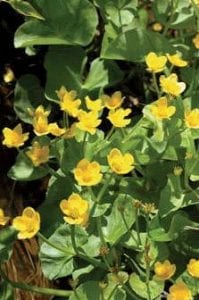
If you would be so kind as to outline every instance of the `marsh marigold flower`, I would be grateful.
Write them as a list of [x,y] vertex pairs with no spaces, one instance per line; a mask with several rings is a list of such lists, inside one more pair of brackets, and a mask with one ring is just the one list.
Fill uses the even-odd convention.
[[182,59],[179,53],[177,53],[173,55],[167,54],[167,57],[170,63],[174,66],[180,67],[184,67],[187,66],[188,62]]
[[167,300],[191,300],[193,299],[190,291],[187,286],[184,282],[179,282],[173,285],[169,288],[169,293],[167,297]]
[[35,211],[32,207],[26,207],[23,211],[21,216],[18,216],[13,219],[13,223],[12,224],[14,228],[18,231],[19,231],[18,235],[18,239],[28,239],[33,237],[36,235],[40,228],[40,217],[39,213]]
[[82,159],[77,165],[75,169],[74,170],[74,175],[79,185],[84,186],[92,186],[98,184],[102,179],[102,174],[100,173],[101,169],[101,167],[98,162],[95,161],[91,162],[86,159]]
[[113,172],[117,173],[118,174],[126,174],[133,170],[134,168],[134,157],[129,153],[122,154],[120,150],[116,148],[115,148],[111,150],[107,157],[108,161],[109,164]]
[[158,22],[157,22],[152,25],[152,29],[157,32],[160,32],[163,28],[162,24]]
[[119,91],[115,91],[117,92],[114,92],[111,96],[105,95],[102,96],[102,99],[104,103],[105,107],[111,110],[116,109],[121,106],[125,97],[122,97],[122,93]]
[[168,102],[166,97],[160,97],[155,104],[150,105],[150,110],[153,115],[158,119],[162,120],[163,119],[168,119],[174,114],[176,110],[175,106],[168,106]]
[[50,133],[55,136],[58,137],[64,134],[65,133],[65,129],[64,128],[60,128],[56,122],[52,123],[50,123],[48,127],[49,133]]
[[160,85],[162,89],[162,91],[173,96],[178,96],[185,90],[186,86],[187,85],[183,82],[178,82],[178,78],[176,74],[174,73],[173,73],[167,77],[163,75],[161,76],[160,77]]
[[71,116],[73,117],[77,117],[79,113],[79,108],[81,104],[81,100],[76,98],[77,95],[75,91],[69,91],[65,90],[65,92],[60,92],[62,96],[59,97],[61,97],[60,102],[60,108]]
[[32,148],[33,149],[26,151],[26,155],[30,158],[34,166],[38,167],[40,165],[47,162],[49,158],[49,147],[47,146],[41,146],[36,140],[33,144]]
[[131,119],[125,119],[125,117],[129,115],[131,113],[131,109],[126,109],[120,108],[116,110],[110,110],[107,119],[111,122],[113,126],[118,127],[126,127],[131,121]]
[[22,132],[22,128],[21,124],[19,124],[13,129],[12,129],[5,127],[2,132],[4,137],[4,139],[1,143],[9,148],[10,148],[14,147],[17,148],[24,145],[25,141],[28,140],[29,134],[30,133],[24,133]]
[[199,278],[199,260],[194,259],[190,259],[190,260],[187,266],[187,270],[188,272],[192,277]]
[[159,56],[155,53],[154,52],[150,52],[146,57],[145,60],[148,67],[147,70],[151,72],[156,73],[163,71],[165,67],[167,61],[167,57],[165,56]]
[[100,124],[103,121],[100,119],[98,119],[98,116],[97,112],[94,111],[86,112],[82,110],[79,114],[78,117],[79,122],[76,123],[76,127],[83,131],[86,131],[93,135],[96,131],[96,129]]
[[193,43],[196,49],[199,49],[199,33],[197,34],[196,35],[192,40]]
[[185,122],[187,127],[195,129],[199,129],[199,109],[195,108],[197,109],[194,109],[190,111],[185,112]]
[[65,222],[70,223],[68,224],[86,225],[89,215],[88,213],[89,207],[88,201],[85,200],[81,198],[81,196],[75,193],[74,193],[66,200],[67,199],[63,199],[60,203],[60,207],[62,212],[66,215],[64,218]]
[[169,260],[165,260],[164,262],[156,262],[154,266],[155,277],[158,279],[162,280],[166,280],[172,277],[174,274],[176,270],[176,268],[175,264],[171,264]]
[[10,218],[10,217],[5,216],[4,213],[3,209],[0,208],[0,225],[5,226],[3,225],[7,225],[6,224]]
[[33,129],[34,133],[38,136],[46,135],[49,134],[49,127],[48,120],[46,116],[41,116],[33,118]]
[[45,110],[45,108],[41,105],[40,105],[34,110],[33,110],[29,108],[28,107],[28,111],[31,117],[32,116],[34,118],[44,117],[48,117],[50,113],[50,111],[49,110]]
[[93,111],[97,112],[102,110],[103,108],[102,99],[91,100],[89,96],[86,96],[85,98],[87,109]]

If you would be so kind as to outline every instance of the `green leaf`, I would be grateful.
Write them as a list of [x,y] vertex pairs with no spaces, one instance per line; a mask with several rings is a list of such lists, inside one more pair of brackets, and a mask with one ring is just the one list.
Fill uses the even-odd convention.
[[138,2],[137,0],[96,0],[96,2],[104,13],[108,22],[112,22],[113,23],[118,27],[119,27],[130,24],[134,18],[134,16]]
[[44,20],[44,17],[28,2],[16,0],[11,0],[8,2],[13,8],[13,9],[17,10],[17,12],[26,16],[32,17],[40,20]]
[[40,250],[40,256],[42,269],[45,277],[52,279],[60,278],[72,274],[74,268],[73,264],[73,260],[74,252],[71,242],[70,234],[71,234],[69,226],[65,224],[59,227],[49,239],[50,243],[58,247],[60,250],[56,249],[48,244],[47,243],[43,243]]
[[[65,86],[69,90],[75,90],[80,93],[82,83],[81,74],[82,68],[85,61],[85,51],[81,47],[77,46],[53,46],[49,48],[49,49],[45,57],[45,62],[44,64],[47,71],[47,80],[45,89],[47,98],[52,99],[57,99],[56,90],[59,90],[61,86]],[[74,74],[76,79],[74,81]]]
[[14,292],[12,286],[8,283],[4,281],[3,281],[1,282],[0,283],[0,299],[3,300],[12,300],[16,299],[14,297]]
[[69,300],[80,300],[78,299],[85,300],[92,300],[90,299],[100,300],[101,298],[101,293],[99,285],[99,282],[95,281],[88,281],[88,282],[81,284],[75,291],[72,296],[69,297]]
[[0,262],[1,262],[5,261],[9,259],[12,252],[12,247],[14,242],[15,242],[17,234],[16,230],[12,227],[8,227],[1,229],[0,240]]
[[105,61],[101,59],[97,58],[92,63],[87,77],[83,85],[83,89],[90,91],[97,89],[100,89],[106,87],[110,85],[113,85],[119,81],[122,80],[123,74],[122,72],[117,65],[113,62]]
[[106,226],[103,226],[102,228],[106,241],[110,243],[111,244],[116,244],[119,240],[127,231],[125,224],[121,215],[120,209],[122,209],[127,224],[128,224],[129,229],[134,224],[135,220],[135,210],[132,205],[132,200],[131,196],[119,195],[114,202],[110,214],[107,213],[105,219]]
[[15,94],[14,109],[17,115],[22,121],[27,123],[32,124],[32,117],[28,111],[28,109],[34,110],[37,106],[41,105],[45,106],[46,104],[45,100],[44,99],[44,94],[39,81],[37,77],[33,75],[24,75],[18,80],[15,89]]
[[185,193],[182,189],[180,185],[180,180],[179,176],[171,175],[168,176],[168,181],[166,185],[162,190],[160,197],[159,210],[161,217],[164,217],[173,212],[181,208],[186,207],[191,205],[195,205],[199,203],[198,191],[196,189],[195,191],[189,190],[191,191]]
[[[62,178],[55,178],[53,175],[50,179],[48,186],[46,197],[46,199],[39,208],[39,211],[41,215],[42,221],[42,233],[46,236],[47,236],[51,235],[58,226],[62,223],[63,223],[63,214],[62,214],[59,206],[60,202],[62,199],[66,199],[72,194],[74,185],[73,178],[69,175]],[[54,213],[49,214],[49,211],[51,211]]]
[[94,36],[98,20],[95,7],[87,0],[57,0],[56,4],[50,0],[32,0],[33,7],[43,16],[45,20],[29,20],[27,21],[19,27],[15,34],[14,43],[16,48],[34,45],[51,45],[55,44],[76,45],[88,45]]
[[[138,295],[145,299],[148,299],[147,287],[145,282],[143,282],[139,276],[137,274],[133,273],[130,277],[129,283],[133,291]],[[164,282],[162,281],[155,281],[154,279],[151,281],[149,281],[149,287],[151,294],[151,299],[154,299],[158,297],[162,292],[164,288]]]
[[[99,90],[107,86],[113,85],[119,81],[123,78],[123,74],[115,62],[104,61],[104,60],[98,58],[93,61],[88,72],[88,75],[84,74],[84,79],[82,74],[84,70],[86,59],[85,51],[81,47],[77,46],[54,46],[49,49],[45,58],[45,67],[47,72],[46,95],[48,99],[57,99],[56,90],[59,90],[61,86],[65,86],[69,90],[75,90],[78,92],[78,96],[85,96],[89,92],[95,91],[95,94],[98,96]],[[56,59],[56,64],[54,63]]]
[[163,52],[163,53],[168,52],[172,52],[172,47],[169,42],[165,37],[160,34],[142,29],[143,28],[135,28],[137,29],[130,30],[117,36],[114,40],[109,38],[107,43],[106,34],[105,34],[102,46],[101,57],[108,59],[115,59],[131,61],[136,62],[143,61],[145,56],[151,51],[156,53]]
[[23,181],[30,181],[42,178],[48,174],[48,170],[44,167],[43,166],[35,167],[34,166],[31,161],[25,154],[24,152],[20,152],[17,157],[16,162],[11,168],[8,173],[8,176],[14,180]]

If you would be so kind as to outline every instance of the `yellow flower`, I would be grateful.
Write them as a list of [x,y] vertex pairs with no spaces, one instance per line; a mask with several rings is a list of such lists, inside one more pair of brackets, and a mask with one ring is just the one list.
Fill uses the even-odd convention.
[[53,135],[58,137],[62,135],[66,132],[64,128],[60,128],[56,122],[54,123],[50,123],[48,127],[49,133],[51,133]]
[[34,118],[45,117],[47,118],[49,116],[50,112],[51,111],[45,110],[45,108],[41,105],[40,105],[34,110],[33,110],[29,108],[28,109],[29,114]]
[[194,259],[190,259],[190,260],[187,266],[187,270],[190,275],[196,278],[199,278],[199,260]]
[[188,62],[182,59],[179,53],[177,53],[173,55],[167,54],[167,57],[170,63],[175,66],[179,67],[183,67],[187,66]]
[[111,110],[115,109],[121,106],[125,97],[122,97],[122,93],[119,91],[114,92],[111,96],[105,95],[104,95],[101,97],[104,102],[105,107],[106,107]]
[[6,71],[3,75],[3,79],[5,83],[9,83],[15,80],[15,76],[14,73],[11,68],[7,67],[6,70]]
[[46,116],[39,116],[38,118],[34,118],[33,120],[33,124],[34,132],[37,136],[47,135],[49,132],[49,127],[48,120]]
[[129,115],[131,113],[131,109],[126,109],[120,108],[114,111],[112,110],[110,110],[107,118],[111,122],[113,126],[118,127],[126,127],[131,121],[131,119],[125,119],[125,117]]
[[101,166],[96,161],[90,162],[86,159],[82,159],[77,165],[75,169],[74,170],[74,175],[79,185],[84,186],[92,186],[98,184],[102,179],[102,174],[100,173],[101,169]]
[[3,209],[0,208],[0,225],[4,225],[2,226],[6,225],[6,224],[10,218],[5,216],[4,213]]
[[26,154],[31,160],[34,166],[36,166],[36,167],[42,164],[47,162],[49,158],[49,147],[47,146],[41,146],[36,140],[33,144],[32,149],[26,152]]
[[195,108],[197,109],[194,109],[190,111],[185,112],[185,120],[186,126],[190,128],[197,129],[199,128],[199,109]]
[[[199,0],[193,0],[196,5],[199,5]],[[192,4],[192,0],[190,1]]]
[[13,129],[12,129],[5,127],[2,132],[4,136],[4,141],[3,139],[2,144],[8,147],[8,148],[12,148],[13,147],[17,148],[24,145],[24,144],[27,139],[28,141],[29,133],[24,133],[22,132],[22,128],[21,124],[19,124]]
[[83,131],[86,131],[93,135],[96,131],[96,129],[100,124],[103,121],[100,119],[98,119],[98,116],[97,112],[94,111],[86,112],[82,110],[79,114],[78,117],[79,122],[76,123],[76,127]]
[[172,277],[174,274],[176,270],[176,268],[175,264],[171,264],[169,260],[165,260],[165,261],[161,263],[162,262],[156,262],[154,267],[155,277],[158,279],[162,280],[166,280]]
[[[62,87],[57,91],[56,92],[59,99],[62,100],[65,94],[66,92],[67,94],[67,91],[65,87],[64,86],[60,86]],[[76,94],[75,95],[76,97]]]
[[102,100],[103,99],[91,100],[90,97],[86,96],[85,99],[87,108],[92,111],[96,111],[97,112],[102,110],[103,109]]
[[157,32],[160,32],[161,31],[163,27],[161,23],[157,22],[152,25],[152,29]]
[[187,286],[184,282],[180,282],[173,285],[169,288],[169,293],[167,297],[167,300],[191,300],[193,299],[190,291]]
[[60,106],[61,110],[65,111],[67,113],[73,117],[77,117],[79,113],[79,107],[81,104],[81,100],[79,99],[75,99],[76,97],[76,92],[72,90],[73,91],[69,91],[65,90],[65,94],[64,92],[63,94],[60,92],[62,94],[62,98],[60,100]]
[[81,198],[81,196],[75,193],[74,193],[66,200],[67,199],[63,199],[60,203],[60,207],[62,212],[66,215],[64,218],[65,222],[69,223],[70,224],[86,225],[89,216],[88,212],[89,208],[89,205],[87,201]]
[[19,231],[18,235],[18,239],[28,239],[33,237],[36,235],[40,228],[40,217],[39,213],[35,211],[32,207],[26,207],[23,211],[22,216],[18,216],[13,219],[13,223],[12,224],[15,229]]
[[184,82],[178,82],[178,78],[176,74],[173,73],[168,76],[169,77],[163,76],[165,75],[160,76],[160,85],[162,89],[163,92],[170,94],[174,96],[178,96],[185,90],[186,86]]
[[199,49],[199,32],[192,40],[193,43],[196,49]]
[[166,56],[159,56],[154,53],[155,52],[151,52],[146,56],[145,60],[148,67],[147,70],[151,72],[157,73],[163,71],[165,67],[167,60]]
[[119,149],[115,148],[111,150],[107,157],[108,161],[109,164],[113,172],[117,173],[118,174],[126,174],[133,170],[134,166],[134,158],[130,153],[126,153],[123,155]]
[[168,106],[168,102],[166,97],[160,97],[155,104],[150,105],[150,110],[153,115],[158,119],[162,120],[163,119],[168,119],[174,114],[176,110],[175,106]]

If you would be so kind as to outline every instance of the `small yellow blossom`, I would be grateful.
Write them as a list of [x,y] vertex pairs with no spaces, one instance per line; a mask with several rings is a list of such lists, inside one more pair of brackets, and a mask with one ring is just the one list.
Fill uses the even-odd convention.
[[98,115],[97,112],[94,111],[86,112],[82,110],[81,111],[78,116],[78,119],[80,121],[76,123],[76,127],[83,131],[86,131],[93,135],[96,131],[96,129],[100,124],[103,121],[100,119],[98,119]]
[[126,109],[120,108],[116,110],[110,110],[107,119],[111,122],[113,126],[118,127],[126,127],[131,121],[131,119],[125,119],[125,117],[129,115],[131,113],[131,109]]
[[113,172],[117,173],[118,174],[126,174],[133,170],[134,168],[134,158],[130,153],[126,153],[123,155],[119,149],[115,148],[111,150],[107,157],[108,161],[109,164]]
[[68,139],[73,138],[75,136],[76,132],[76,122],[74,123],[68,128],[66,128],[65,133],[63,136],[63,138]]
[[91,100],[90,97],[86,96],[85,99],[87,108],[89,109],[87,110],[95,111],[97,112],[102,110],[103,108],[102,99]]
[[173,96],[178,96],[185,90],[186,86],[187,85],[183,82],[178,82],[178,78],[176,74],[173,73],[168,76],[169,77],[163,76],[165,75],[160,76],[160,85],[162,89],[163,92],[170,94]]
[[196,49],[199,49],[199,33],[197,34],[196,35],[192,40],[193,43]]
[[34,118],[45,117],[47,118],[49,116],[50,112],[49,110],[45,110],[45,108],[41,105],[40,105],[34,110],[33,110],[29,108],[28,107],[28,111],[31,117],[32,116]]
[[19,231],[18,235],[18,239],[28,239],[33,237],[36,235],[40,228],[40,217],[39,213],[35,211],[32,207],[26,207],[23,211],[22,215],[20,216],[15,217],[12,224],[15,229]]
[[[57,91],[56,92],[59,99],[62,100],[66,92],[67,93],[68,93],[65,87],[64,86],[60,86],[62,87]],[[76,93],[74,90],[74,94],[76,97]]]
[[185,122],[187,127],[195,129],[199,129],[199,109],[195,108],[197,109],[194,109],[190,111],[185,112]]
[[53,135],[58,137],[62,135],[66,132],[64,128],[60,128],[56,122],[54,123],[50,123],[48,127],[49,133],[51,133]]
[[0,225],[4,225],[2,226],[6,225],[6,224],[10,218],[4,215],[4,213],[3,209],[0,208]]
[[98,184],[102,179],[102,174],[100,173],[101,169],[101,167],[97,161],[90,162],[86,159],[82,159],[77,165],[75,169],[74,170],[74,175],[79,185],[84,186],[92,186]]
[[[193,0],[193,2],[197,5],[199,5],[199,0]],[[189,1],[192,3],[192,0]]]
[[33,120],[33,124],[34,132],[37,136],[47,135],[49,132],[49,127],[48,120],[46,116],[39,116],[38,118],[34,118]]
[[101,97],[104,103],[105,107],[111,110],[118,108],[121,106],[125,97],[122,97],[122,93],[119,91],[114,92],[111,96],[105,95],[104,95]]
[[15,76],[14,73],[11,68],[7,67],[6,66],[6,71],[3,75],[3,79],[5,83],[9,83],[15,80]]
[[199,278],[199,260],[194,259],[190,259],[190,260],[187,266],[187,270],[190,275],[196,278]]
[[193,298],[191,292],[188,288],[186,284],[184,282],[180,282],[173,285],[169,288],[169,293],[167,297],[167,300],[192,300]]
[[173,55],[167,54],[167,57],[170,63],[174,66],[180,67],[184,67],[188,65],[188,62],[182,59],[179,53],[177,53]]
[[174,274],[176,270],[176,268],[175,264],[171,264],[169,260],[164,260],[166,261],[162,262],[163,263],[159,262],[159,261],[155,263],[154,270],[155,274],[155,278],[162,280],[166,280],[172,277]]
[[22,132],[22,128],[21,124],[19,124],[13,129],[12,129],[5,127],[2,132],[4,137],[4,139],[1,143],[9,148],[10,148],[14,147],[17,148],[24,145],[25,141],[28,140],[29,134],[30,133],[24,133]]
[[150,105],[150,110],[153,115],[158,119],[162,120],[163,119],[168,119],[174,114],[176,110],[175,106],[168,106],[168,102],[166,97],[160,97],[155,104]]
[[148,67],[147,70],[151,72],[156,73],[163,71],[165,67],[167,61],[167,57],[165,56],[159,56],[155,54],[157,53],[151,52],[146,56],[145,60]]
[[41,146],[36,140],[33,144],[32,149],[28,151],[26,151],[26,155],[30,158],[34,166],[36,166],[36,167],[42,164],[47,162],[49,158],[49,147],[47,146]]
[[81,198],[81,196],[75,193],[74,193],[66,200],[67,199],[63,199],[60,203],[60,207],[62,212],[66,215],[64,218],[65,222],[69,223],[70,224],[75,224],[84,226],[87,223],[89,215],[88,213],[89,207],[88,201],[85,200]]
[[76,99],[76,95],[77,95],[75,91],[69,91],[65,90],[65,92],[60,100],[60,108],[71,116],[73,117],[77,117],[79,113],[79,108],[81,104],[81,100],[80,99]]
[[157,32],[160,32],[161,31],[163,27],[161,23],[157,22],[152,25],[152,29]]

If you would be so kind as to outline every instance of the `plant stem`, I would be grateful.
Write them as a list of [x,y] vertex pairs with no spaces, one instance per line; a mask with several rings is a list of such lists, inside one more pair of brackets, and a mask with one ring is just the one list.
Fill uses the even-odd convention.
[[157,75],[153,72],[152,71],[153,84],[158,97],[158,99],[161,95],[161,94],[158,84],[156,76]]
[[147,289],[148,300],[152,300],[150,288],[149,282],[150,284],[150,266],[149,251],[149,247],[148,242],[149,242],[148,238],[149,234],[149,214],[146,214],[146,219],[147,237],[145,243],[145,255],[146,271],[146,277],[145,281]]
[[[176,11],[178,4],[179,0],[176,0],[176,2],[173,0],[172,3],[172,4],[171,13],[169,18],[166,24],[163,32],[163,36],[166,36],[167,33],[171,24],[173,21],[173,17]],[[174,1],[175,3],[174,5],[173,3]]]
[[3,280],[4,280],[10,284],[13,288],[16,288],[32,292],[45,295],[52,295],[62,297],[68,297],[72,295],[73,291],[69,291],[65,290],[48,288],[39,287],[18,282],[11,281],[5,274],[2,269],[1,267],[0,270],[0,274]]
[[139,208],[136,208],[135,212],[135,216],[136,220],[135,223],[137,235],[138,242],[139,246],[143,246],[142,245],[140,234],[139,219]]
[[135,300],[139,300],[141,299],[137,297],[130,289],[127,285],[123,285],[122,287],[131,298],[131,299]]
[[96,203],[100,203],[101,200],[105,192],[108,187],[110,182],[114,175],[113,172],[105,182],[100,191],[96,199]]
[[73,257],[74,253],[69,251],[68,251],[64,248],[62,248],[50,242],[49,239],[48,239],[39,232],[37,234],[40,239],[51,247],[55,249],[68,255],[72,255]]

